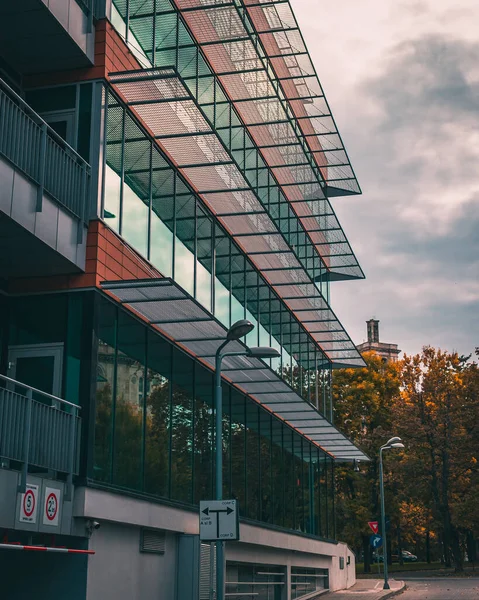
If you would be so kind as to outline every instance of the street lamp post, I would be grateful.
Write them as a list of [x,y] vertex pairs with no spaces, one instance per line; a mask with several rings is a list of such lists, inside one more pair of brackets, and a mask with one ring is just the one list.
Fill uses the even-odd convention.
[[[215,359],[215,385],[214,396],[215,418],[215,449],[216,467],[215,476],[216,500],[222,500],[223,480],[222,428],[223,415],[222,406],[222,397],[221,374],[222,360],[227,356],[247,356],[259,358],[271,358],[279,356],[279,352],[276,349],[267,347],[246,348],[242,351],[232,352],[222,352],[223,348],[231,341],[237,341],[253,330],[254,326],[249,320],[240,320],[233,324],[228,331],[226,339],[219,347],[216,352]],[[224,541],[217,540],[216,543],[216,600],[224,600],[225,596],[224,550]]]
[[384,490],[383,469],[382,454],[385,449],[404,448],[401,438],[397,437],[393,437],[384,445],[380,448],[379,455],[380,492],[381,514],[382,535],[383,547],[384,582],[383,589],[390,589],[388,578],[387,549],[386,532],[385,511]]

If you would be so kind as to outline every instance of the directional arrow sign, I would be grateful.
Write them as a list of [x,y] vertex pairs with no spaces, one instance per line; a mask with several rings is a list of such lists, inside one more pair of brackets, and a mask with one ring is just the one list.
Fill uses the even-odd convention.
[[370,544],[373,548],[377,548],[381,547],[383,543],[382,536],[381,536],[377,534],[374,534],[370,536]]
[[239,539],[239,524],[237,504],[236,500],[227,500],[213,501],[200,501],[200,539],[205,541],[228,540],[235,540]]
[[370,521],[372,522],[368,522],[368,524],[374,534],[376,534],[378,533],[379,525],[378,521]]

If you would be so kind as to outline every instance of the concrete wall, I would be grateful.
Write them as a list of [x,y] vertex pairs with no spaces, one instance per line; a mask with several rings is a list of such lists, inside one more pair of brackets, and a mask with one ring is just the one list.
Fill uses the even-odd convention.
[[78,220],[46,194],[43,195],[42,212],[36,212],[37,196],[37,185],[16,169],[6,160],[0,157],[0,210],[21,226],[82,270],[85,270],[86,236],[87,231],[85,227],[82,244],[78,244],[77,239]]
[[75,0],[42,0],[43,4],[48,8],[58,21],[87,56],[93,64],[94,61],[94,29],[89,30],[88,23],[89,18]]
[[102,522],[100,529],[93,531],[89,547],[97,552],[89,561],[86,600],[152,600],[175,600],[177,544],[176,534],[167,533],[165,537],[165,554],[157,554],[140,552],[140,527]]
[[[89,546],[97,552],[89,567],[87,600],[94,598],[144,600],[155,598],[175,599],[174,584],[176,573],[176,554],[177,534],[187,533],[195,535],[199,534],[199,520],[197,511],[177,508],[92,488],[77,488],[74,499],[73,514],[79,527],[84,527],[85,519],[93,519],[101,522],[101,527],[93,533]],[[226,560],[233,561],[277,565],[304,567],[325,568],[329,570],[330,589],[335,590],[349,587],[355,583],[355,571],[354,556],[346,544],[328,542],[291,533],[273,530],[241,522],[240,529],[241,540],[237,542],[228,542],[226,546]],[[142,554],[139,550],[141,526],[166,531],[166,547],[164,556]],[[340,557],[344,558],[344,569],[340,569]]]

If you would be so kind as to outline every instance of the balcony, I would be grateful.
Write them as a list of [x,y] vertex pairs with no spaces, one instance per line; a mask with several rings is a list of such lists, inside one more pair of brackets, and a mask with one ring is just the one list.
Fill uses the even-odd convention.
[[72,497],[72,479],[74,474],[78,474],[79,462],[79,446],[81,420],[79,416],[79,406],[0,374],[0,380],[6,387],[0,387],[0,460],[3,467],[13,467],[17,465],[21,472],[19,491],[25,493],[28,473],[37,473],[46,472],[60,479],[67,479],[66,499]]
[[48,126],[37,113],[4,82],[0,78],[0,277],[21,277],[75,273],[83,271],[85,266],[85,233],[87,225],[91,169],[81,156]]
[[93,0],[0,0],[0,55],[19,72],[24,74],[40,73],[92,66],[94,61],[94,45]]

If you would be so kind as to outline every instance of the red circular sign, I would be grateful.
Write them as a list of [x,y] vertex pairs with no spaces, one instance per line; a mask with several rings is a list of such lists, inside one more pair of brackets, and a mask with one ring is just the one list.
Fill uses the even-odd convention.
[[32,517],[35,507],[35,496],[32,490],[28,489],[24,495],[23,502],[23,510],[24,514],[28,517]]
[[55,519],[57,513],[58,507],[58,500],[56,494],[52,492],[47,496],[45,508],[47,519],[51,521]]

